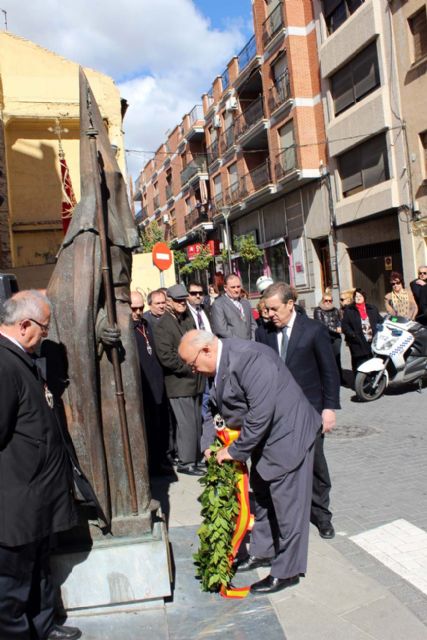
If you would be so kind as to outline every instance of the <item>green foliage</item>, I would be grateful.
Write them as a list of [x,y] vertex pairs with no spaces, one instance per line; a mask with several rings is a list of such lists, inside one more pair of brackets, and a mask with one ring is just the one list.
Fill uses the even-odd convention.
[[201,245],[200,251],[190,263],[193,271],[198,270],[202,271],[208,269],[209,266],[213,259],[213,257],[210,252],[209,248],[205,245]]
[[[237,473],[235,463],[227,462],[219,465],[214,454],[208,459],[207,474],[198,481],[205,487],[200,498],[203,522],[198,531],[200,543],[198,551],[193,557],[196,565],[196,575],[201,579],[202,591],[214,592],[219,591],[222,585],[227,588],[234,574],[234,570],[230,558],[232,550],[232,539],[235,529],[240,507],[238,502]],[[224,445],[218,440],[209,448],[215,453]]]
[[237,237],[233,240],[236,248],[244,262],[248,263],[252,263],[261,261],[263,257],[263,252],[257,245],[253,235],[250,234]]
[[175,264],[179,266],[180,267],[188,262],[187,261],[187,256],[185,252],[181,250],[173,250]]
[[143,230],[139,232],[140,236],[140,241],[141,247],[144,253],[148,253],[152,251],[153,246],[158,242],[162,242],[165,241],[163,229],[155,222],[152,222],[147,226]]

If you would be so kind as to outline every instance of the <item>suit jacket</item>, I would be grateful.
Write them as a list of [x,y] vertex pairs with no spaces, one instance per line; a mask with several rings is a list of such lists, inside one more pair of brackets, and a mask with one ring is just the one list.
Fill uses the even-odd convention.
[[[314,408],[320,413],[325,409],[339,409],[340,377],[327,328],[318,321],[310,319],[305,315],[297,313],[289,340],[286,357],[286,364],[295,379]],[[258,327],[256,334],[256,341],[266,344],[278,352],[277,331],[276,327],[272,324],[265,327]]]
[[47,403],[44,386],[34,360],[16,345],[0,335],[0,544],[9,547],[24,545],[55,533],[69,529],[76,524],[76,515],[71,494],[71,466],[53,409]]
[[[155,351],[155,345],[152,327],[144,318],[139,322],[133,322],[139,358],[143,398],[148,392],[152,397],[155,404],[160,405],[166,400],[163,370]],[[151,354],[148,351],[147,344],[143,334],[137,328],[144,329],[150,346],[153,350]]]
[[236,337],[248,340],[253,340],[255,335],[256,323],[252,314],[252,308],[248,300],[242,298],[240,301],[242,305],[244,314],[243,320],[238,309],[227,295],[224,294],[218,297],[213,304],[211,308],[211,320],[212,330],[214,334],[221,338],[227,338]]
[[213,416],[219,412],[228,426],[240,430],[240,435],[228,449],[233,458],[240,461],[245,461],[251,456],[258,472],[264,480],[270,481],[298,467],[315,439],[319,426],[319,416],[306,399],[281,358],[265,345],[234,338],[222,340],[223,348],[216,378],[216,385],[212,386],[209,409],[205,418],[202,441],[202,450],[206,449],[214,439],[215,433]]
[[178,349],[180,341],[183,335],[190,330],[195,329],[195,323],[189,311],[188,310],[178,318],[167,311],[152,327],[155,341],[155,345],[157,356],[163,368],[167,398],[172,398],[194,396],[203,393],[205,386],[205,382],[201,374],[194,374],[189,366],[185,364],[178,354]]

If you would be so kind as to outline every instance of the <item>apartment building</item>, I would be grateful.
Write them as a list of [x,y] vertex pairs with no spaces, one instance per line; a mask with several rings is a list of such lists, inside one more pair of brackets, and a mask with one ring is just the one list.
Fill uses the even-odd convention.
[[[402,113],[405,122],[409,156],[407,177],[413,203],[413,217],[411,224],[414,240],[415,261],[418,265],[427,263],[427,112],[424,107],[427,94],[427,15],[426,2],[421,0],[393,0],[389,5],[389,10],[392,17]],[[412,278],[412,272],[408,270],[408,275]]]
[[[142,171],[138,181],[136,199],[141,201],[141,209],[137,214],[137,221],[143,225],[153,221],[165,227],[166,239],[175,239],[175,246],[188,250],[190,257],[199,243],[217,239],[225,248],[230,243],[233,270],[240,272],[247,287],[247,267],[238,254],[235,239],[251,233],[264,253],[264,261],[252,266],[252,282],[261,274],[270,274],[276,279],[286,279],[297,287],[301,300],[309,309],[316,304],[324,287],[337,284],[332,227],[333,221],[324,169],[326,162],[325,132],[314,16],[311,0],[253,0],[254,35],[237,57],[232,58],[223,72],[213,80],[212,86],[202,98],[202,106],[196,106],[171,133]],[[215,258],[215,270],[228,271],[218,254]]]
[[[339,272],[342,286],[360,286],[367,291],[369,300],[383,307],[383,295],[389,288],[389,274],[391,270],[403,271],[407,281],[414,276],[417,261],[422,251],[420,237],[414,234],[415,208],[423,206],[422,194],[418,197],[419,206],[415,202],[414,191],[424,185],[425,165],[421,168],[424,136],[423,131],[427,129],[424,109],[420,109],[422,102],[420,85],[424,79],[407,84],[408,74],[415,60],[414,53],[408,55],[411,28],[416,28],[410,21],[417,11],[424,11],[420,19],[425,21],[425,2],[396,2],[384,0],[314,0],[313,5],[315,15],[321,73],[323,109],[328,142],[329,170],[336,222]],[[421,50],[417,55],[425,54],[425,41],[419,36]],[[418,157],[418,174],[414,168]],[[413,132],[411,124],[417,121]],[[401,28],[402,19],[406,24]]]

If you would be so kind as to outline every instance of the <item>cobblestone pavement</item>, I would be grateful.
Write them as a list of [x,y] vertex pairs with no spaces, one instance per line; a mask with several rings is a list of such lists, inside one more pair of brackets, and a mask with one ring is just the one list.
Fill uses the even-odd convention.
[[[328,436],[325,448],[332,479],[331,503],[337,535],[332,544],[358,568],[384,585],[427,625],[427,590],[418,589],[396,572],[391,570],[349,538],[401,519],[421,529],[420,536],[425,539],[422,532],[427,533],[427,387],[420,394],[413,385],[398,391],[391,391],[377,401],[366,403],[356,402],[354,391],[343,387],[341,395],[342,410],[337,413],[337,429]],[[405,550],[399,551],[403,565],[405,560]],[[423,571],[421,563],[415,570]],[[384,546],[383,552],[393,551]],[[343,354],[348,367],[347,353]],[[427,558],[424,554],[424,569]]]

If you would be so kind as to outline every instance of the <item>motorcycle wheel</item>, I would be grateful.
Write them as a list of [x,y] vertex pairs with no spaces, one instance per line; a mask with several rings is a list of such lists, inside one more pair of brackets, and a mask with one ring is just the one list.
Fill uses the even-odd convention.
[[355,380],[355,390],[357,395],[362,401],[367,402],[374,401],[382,396],[387,386],[387,379],[385,374],[383,374],[378,383],[377,387],[374,390],[372,386],[378,372],[370,373],[357,372]]

